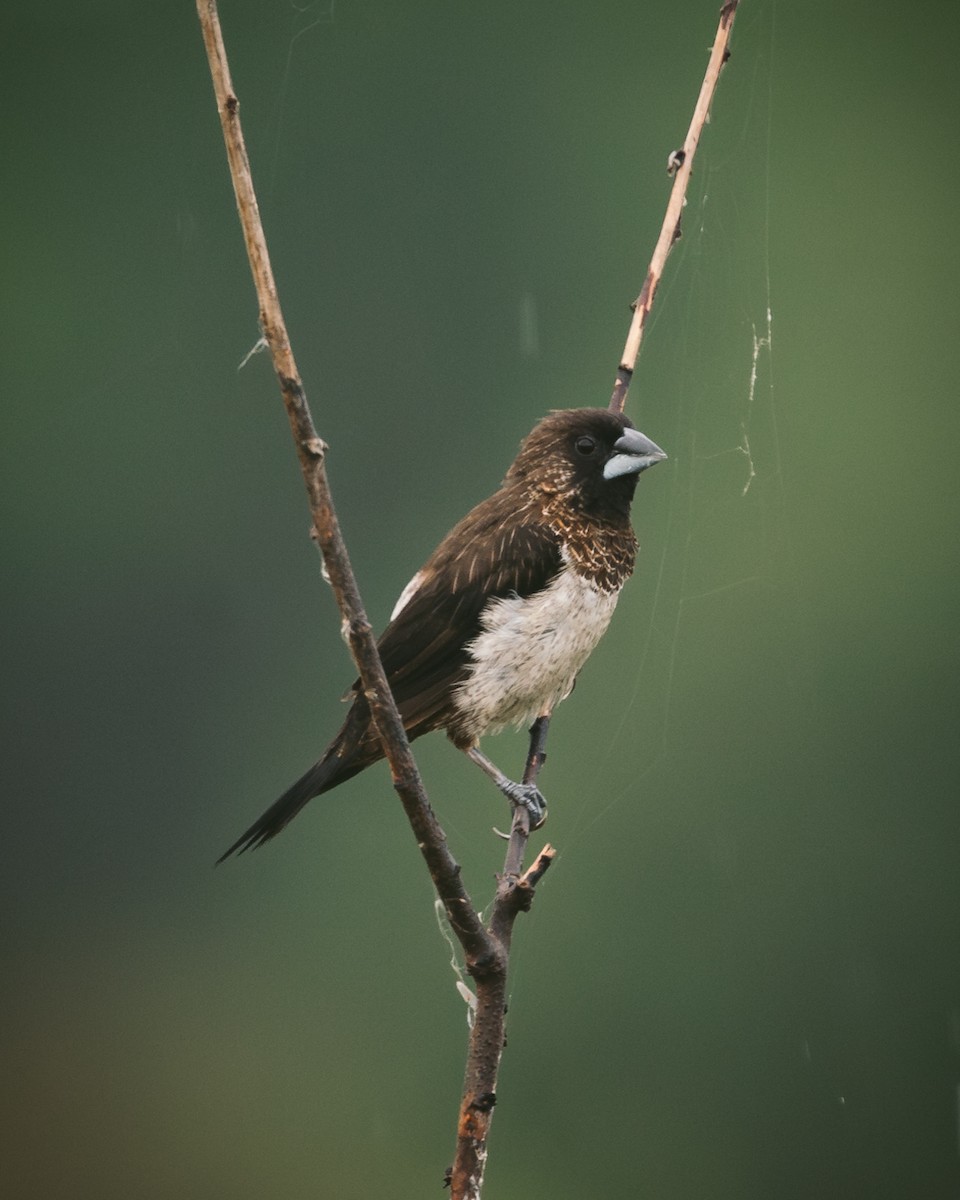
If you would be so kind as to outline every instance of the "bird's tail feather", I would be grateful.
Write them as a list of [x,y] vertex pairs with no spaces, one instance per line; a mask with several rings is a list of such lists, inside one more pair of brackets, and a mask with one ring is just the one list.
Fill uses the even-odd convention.
[[364,702],[361,697],[355,703],[343,727],[322,758],[284,792],[217,860],[218,865],[233,854],[261,846],[282,830],[310,800],[352,777],[384,756],[378,738],[369,727],[369,715]]

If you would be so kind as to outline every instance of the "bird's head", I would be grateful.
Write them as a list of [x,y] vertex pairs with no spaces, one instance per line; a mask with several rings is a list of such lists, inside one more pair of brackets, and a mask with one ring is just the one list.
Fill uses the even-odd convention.
[[527,490],[560,496],[579,511],[600,518],[628,513],[639,473],[668,457],[657,445],[633,427],[628,418],[605,409],[584,408],[555,411],[542,420],[525,439],[504,481],[506,486],[520,486]]

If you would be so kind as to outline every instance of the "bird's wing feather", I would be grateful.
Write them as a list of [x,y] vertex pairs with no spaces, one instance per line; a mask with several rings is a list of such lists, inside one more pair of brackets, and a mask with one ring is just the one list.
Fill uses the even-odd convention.
[[546,586],[562,567],[560,545],[552,529],[533,520],[519,523],[517,511],[494,503],[498,496],[479,506],[446,537],[419,573],[420,583],[385,630],[378,644],[384,667],[407,730],[412,737],[445,723],[451,713],[451,690],[461,680],[468,658],[466,646],[480,631],[480,615],[491,598],[513,595],[528,597]]

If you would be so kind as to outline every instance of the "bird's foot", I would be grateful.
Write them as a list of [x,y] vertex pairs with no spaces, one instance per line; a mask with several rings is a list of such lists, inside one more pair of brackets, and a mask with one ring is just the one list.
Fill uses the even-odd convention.
[[545,798],[538,788],[533,784],[517,783],[509,780],[505,780],[499,784],[501,790],[507,797],[514,808],[523,807],[530,813],[531,832],[541,828],[547,817],[547,803]]
[[539,829],[545,821],[547,813],[547,806],[545,798],[536,786],[530,783],[519,783],[509,780],[498,767],[481,752],[476,745],[466,750],[467,755],[493,780],[498,788],[509,800],[515,811],[519,806],[525,808],[530,814],[530,831]]

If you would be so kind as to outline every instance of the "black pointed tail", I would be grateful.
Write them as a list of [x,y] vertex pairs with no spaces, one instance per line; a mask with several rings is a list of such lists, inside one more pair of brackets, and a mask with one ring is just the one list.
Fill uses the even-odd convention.
[[384,756],[379,741],[370,724],[366,703],[361,697],[354,704],[343,727],[322,758],[282,794],[217,860],[218,865],[233,854],[261,846],[282,830],[310,800],[344,782]]

